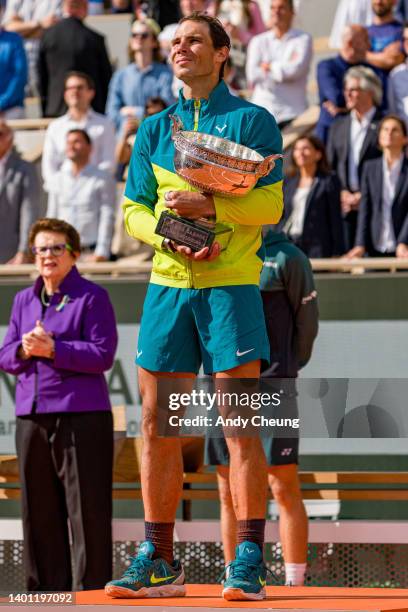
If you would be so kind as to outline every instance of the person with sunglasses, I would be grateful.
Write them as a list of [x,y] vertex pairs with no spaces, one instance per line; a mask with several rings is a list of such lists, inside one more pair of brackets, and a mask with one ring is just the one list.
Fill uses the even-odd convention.
[[129,43],[129,52],[130,64],[114,74],[110,84],[106,112],[114,123],[117,131],[121,131],[124,125],[130,118],[138,124],[144,115],[144,110],[147,100],[152,97],[161,97],[168,106],[175,101],[171,90],[173,77],[171,69],[167,64],[162,63],[157,36],[160,31],[158,24],[152,19],[147,18],[143,20],[137,20],[132,24]]
[[[16,392],[16,444],[22,493],[22,513],[24,544],[25,587],[29,591],[65,591],[101,588],[110,577],[112,569],[112,544],[111,540],[113,429],[111,406],[104,372],[112,367],[117,344],[117,333],[114,312],[107,293],[104,289],[80,276],[75,264],[81,250],[79,233],[65,221],[49,218],[38,219],[30,230],[29,243],[39,275],[33,285],[17,293],[13,304],[9,326],[0,353],[0,369],[17,377]],[[73,582],[68,525],[68,518],[71,526],[73,562],[75,577]]]

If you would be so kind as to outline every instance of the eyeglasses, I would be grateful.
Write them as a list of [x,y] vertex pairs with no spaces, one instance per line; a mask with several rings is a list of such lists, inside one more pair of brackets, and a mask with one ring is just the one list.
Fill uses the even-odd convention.
[[34,246],[30,249],[34,255],[38,255],[40,257],[45,257],[49,251],[52,256],[58,257],[62,256],[66,250],[70,252],[74,251],[69,244],[57,244],[53,245],[36,247]]
[[361,89],[363,88],[356,87],[354,88],[345,88],[344,91],[346,93],[358,93],[364,90]]
[[149,37],[149,33],[147,32],[132,32],[131,34],[131,38],[137,38],[146,39]]

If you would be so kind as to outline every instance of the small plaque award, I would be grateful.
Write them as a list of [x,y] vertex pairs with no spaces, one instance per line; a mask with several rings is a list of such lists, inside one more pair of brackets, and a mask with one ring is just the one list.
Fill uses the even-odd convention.
[[194,222],[190,220],[176,216],[163,210],[159,219],[156,229],[156,233],[177,243],[188,247],[195,252],[200,250],[205,247],[211,247],[215,237],[215,233],[209,229],[207,229],[198,222]]

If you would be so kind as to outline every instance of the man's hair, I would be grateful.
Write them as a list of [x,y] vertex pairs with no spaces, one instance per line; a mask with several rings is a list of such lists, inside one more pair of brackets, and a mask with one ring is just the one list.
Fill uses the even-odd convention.
[[382,84],[380,79],[371,68],[363,66],[355,66],[346,71],[344,78],[344,85],[346,85],[349,80],[353,78],[358,79],[362,90],[369,91],[372,93],[374,105],[378,107],[381,105],[383,94]]
[[59,233],[64,235],[73,252],[81,252],[80,238],[79,234],[75,228],[65,221],[53,218],[41,218],[34,223],[31,227],[29,233],[28,245],[30,249],[34,246],[36,236],[41,232],[52,232]]
[[86,82],[89,89],[95,90],[95,83],[93,79],[87,74],[83,72],[79,71],[71,71],[66,74],[64,81],[64,89],[66,88],[67,82],[71,77],[75,77],[85,81]]
[[[193,21],[199,23],[207,24],[214,49],[220,49],[224,47],[231,48],[231,41],[220,20],[205,13],[193,12],[193,13],[179,20],[179,25],[187,21]],[[224,75],[224,69],[226,61],[224,61],[220,68],[219,79],[221,80]]]
[[79,128],[73,128],[68,131],[67,136],[70,134],[76,133],[81,135],[87,143],[88,145],[92,146],[92,141],[87,131],[83,129]]
[[393,120],[397,122],[400,126],[404,136],[407,137],[408,135],[408,129],[406,124],[404,120],[399,116],[395,114],[388,114],[382,118],[379,124],[378,130],[378,134],[379,133],[383,126],[385,122],[389,120]]

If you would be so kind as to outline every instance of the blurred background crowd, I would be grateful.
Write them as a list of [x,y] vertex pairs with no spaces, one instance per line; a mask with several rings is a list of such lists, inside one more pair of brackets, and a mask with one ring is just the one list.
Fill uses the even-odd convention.
[[[284,231],[309,257],[408,256],[408,0],[339,0],[333,12],[331,34],[322,60],[313,57],[316,40],[302,28],[302,15],[314,5],[308,0],[110,0],[0,0],[0,263],[19,264],[29,261],[27,250],[28,230],[34,221],[44,215],[67,221],[80,232],[83,261],[110,261],[146,248],[123,235],[120,201],[134,140],[143,118],[160,112],[175,102],[181,85],[173,76],[168,57],[178,19],[195,11],[205,11],[220,18],[231,38],[232,50],[224,79],[233,94],[243,96],[270,111],[285,134],[314,103],[319,105],[318,121],[310,131],[296,139],[285,160],[284,215],[277,229]],[[48,119],[41,154],[41,172],[18,152],[16,133],[23,126],[30,100],[38,101],[38,115]],[[121,43],[128,56],[128,65],[116,66],[109,51],[109,40],[89,26],[89,15],[103,15],[106,21],[121,13],[128,17],[129,37]]]

